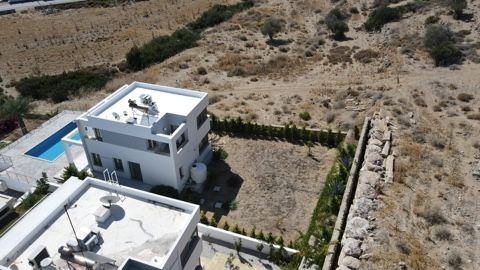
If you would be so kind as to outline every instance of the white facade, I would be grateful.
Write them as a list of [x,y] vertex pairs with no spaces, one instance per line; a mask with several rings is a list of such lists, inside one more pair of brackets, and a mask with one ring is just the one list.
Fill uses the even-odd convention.
[[136,180],[152,185],[167,185],[181,191],[190,177],[190,168],[194,162],[204,162],[211,157],[211,147],[208,142],[207,136],[210,126],[206,111],[208,103],[207,94],[202,92],[135,82],[129,85],[125,85],[96,105],[76,120],[85,152],[91,169],[101,175],[104,170],[115,171],[120,178]]
[[[45,269],[60,269],[83,268],[82,262],[87,262],[101,268],[110,269],[146,269],[179,270],[184,269],[193,270],[199,265],[202,246],[197,230],[197,224],[200,218],[199,206],[127,187],[115,185],[93,178],[88,178],[83,181],[71,178],[30,211],[0,238],[0,269],[5,266],[10,269],[27,270],[38,269],[29,264],[41,248],[46,250],[47,254],[37,260],[47,259],[53,264]],[[106,209],[101,198],[117,197],[118,201]],[[101,210],[108,210],[109,217],[99,222],[95,215]],[[71,256],[66,256],[60,250],[71,249],[78,244],[84,247],[79,250],[75,250]],[[84,241],[85,237],[98,236],[99,240],[91,245]]]

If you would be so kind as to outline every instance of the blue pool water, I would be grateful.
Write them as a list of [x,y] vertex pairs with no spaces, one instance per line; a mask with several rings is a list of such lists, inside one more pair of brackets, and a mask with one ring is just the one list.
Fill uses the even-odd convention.
[[[63,143],[62,145],[61,139],[73,130],[77,128],[76,124],[73,121],[37,145],[25,153],[25,154],[47,160],[52,161],[56,159],[64,153]],[[80,135],[77,130],[71,138],[71,139],[80,141]]]

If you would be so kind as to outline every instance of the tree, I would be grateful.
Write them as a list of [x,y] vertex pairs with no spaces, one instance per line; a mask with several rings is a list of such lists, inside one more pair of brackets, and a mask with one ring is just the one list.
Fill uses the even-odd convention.
[[451,10],[453,11],[453,15],[454,19],[461,19],[463,15],[463,11],[466,7],[467,9],[467,4],[466,0],[451,0],[450,5]]
[[274,39],[274,35],[280,32],[282,28],[282,26],[279,20],[275,18],[269,17],[271,18],[267,18],[260,28],[262,34],[264,35],[268,35],[268,36],[271,41]]
[[339,9],[335,8],[330,11],[325,18],[325,23],[327,27],[334,35],[334,39],[336,40],[340,40],[345,38],[345,34],[344,33],[349,31],[348,25],[344,22],[344,21],[346,17]]
[[17,119],[18,123],[21,128],[23,135],[28,133],[24,120],[24,116],[33,109],[33,105],[31,103],[31,99],[20,96],[14,99],[12,98],[6,99],[2,107],[0,112],[2,117],[8,118]]
[[439,24],[435,24],[428,27],[424,38],[424,45],[429,51],[431,56],[435,61],[436,66],[446,66],[457,63],[461,62],[462,54],[459,50],[455,45],[455,40],[453,32],[447,27]]

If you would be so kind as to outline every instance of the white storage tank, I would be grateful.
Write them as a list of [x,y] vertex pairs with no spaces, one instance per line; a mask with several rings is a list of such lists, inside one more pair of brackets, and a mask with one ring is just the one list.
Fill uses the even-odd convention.
[[193,163],[190,170],[191,177],[193,181],[200,184],[204,182],[207,178],[207,167],[205,164],[201,163]]

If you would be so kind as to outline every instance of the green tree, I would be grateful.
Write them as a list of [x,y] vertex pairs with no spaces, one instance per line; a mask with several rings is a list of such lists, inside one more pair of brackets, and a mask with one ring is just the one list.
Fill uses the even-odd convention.
[[274,39],[274,35],[280,32],[282,28],[281,22],[277,19],[271,17],[266,19],[260,28],[262,34],[264,35],[268,35],[268,36],[271,41]]
[[349,31],[348,25],[343,21],[347,18],[346,17],[338,8],[335,8],[330,11],[325,18],[325,23],[327,27],[334,35],[334,39],[337,40],[341,40],[345,38],[345,32]]
[[29,113],[34,107],[31,102],[31,99],[20,96],[16,98],[9,98],[5,100],[0,111],[1,118],[7,118],[16,119],[22,131],[23,135],[28,133],[24,120],[25,115]]

